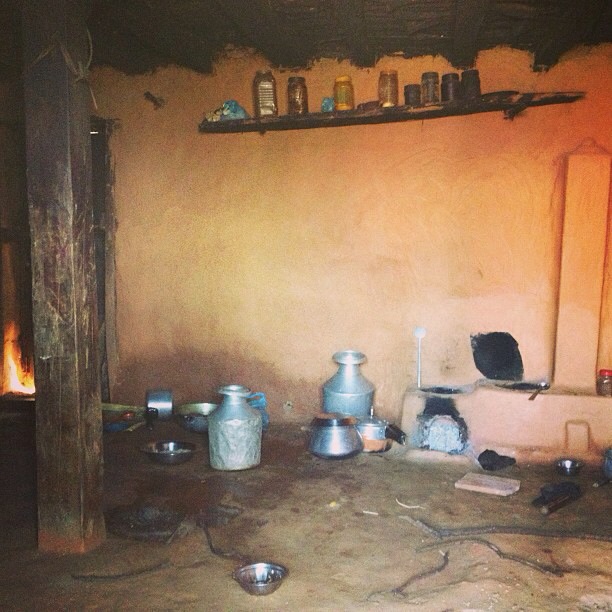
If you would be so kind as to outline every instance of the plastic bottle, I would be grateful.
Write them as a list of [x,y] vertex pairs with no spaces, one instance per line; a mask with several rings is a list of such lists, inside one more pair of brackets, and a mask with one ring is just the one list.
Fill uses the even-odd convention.
[[278,110],[276,88],[276,81],[271,71],[267,70],[257,72],[253,82],[253,91],[254,111],[255,117],[274,116],[278,114]]

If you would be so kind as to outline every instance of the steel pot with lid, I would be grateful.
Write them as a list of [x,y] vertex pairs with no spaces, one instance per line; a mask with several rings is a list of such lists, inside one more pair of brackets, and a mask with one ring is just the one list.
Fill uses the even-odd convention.
[[357,428],[363,440],[364,447],[363,452],[384,452],[390,449],[393,441],[404,444],[406,439],[406,435],[401,429],[385,420],[374,416],[372,407],[369,417],[364,417],[358,420]]
[[318,457],[330,459],[339,458],[348,458],[360,453],[364,447],[362,438],[357,428],[357,419],[349,414],[333,413],[319,413],[313,420],[311,424],[311,433],[309,443],[309,451]]

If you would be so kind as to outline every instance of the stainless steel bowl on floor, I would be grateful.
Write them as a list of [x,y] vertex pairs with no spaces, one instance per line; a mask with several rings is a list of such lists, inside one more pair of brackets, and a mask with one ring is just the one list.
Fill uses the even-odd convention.
[[168,440],[150,442],[140,449],[154,462],[169,465],[180,464],[190,460],[196,450],[196,445],[188,442]]
[[275,563],[265,562],[259,562],[242,566],[236,569],[233,574],[233,577],[248,594],[255,595],[267,595],[273,592],[279,588],[283,580],[288,574],[288,570],[283,566]]
[[578,459],[572,458],[559,458],[555,463],[555,467],[557,472],[562,475],[567,476],[572,476],[577,475],[582,467],[582,463]]

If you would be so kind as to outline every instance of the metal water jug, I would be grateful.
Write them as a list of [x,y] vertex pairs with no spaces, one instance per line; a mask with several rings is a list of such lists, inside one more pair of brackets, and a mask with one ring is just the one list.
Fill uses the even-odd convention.
[[210,464],[214,469],[230,471],[235,470],[242,470],[257,466],[260,462],[261,454],[262,422],[261,412],[255,408],[251,408],[247,402],[247,398],[251,393],[249,389],[240,385],[233,384],[221,387],[217,392],[225,397],[219,407],[210,414],[208,424]]
[[375,386],[361,374],[360,365],[366,361],[366,357],[363,353],[353,350],[344,350],[334,354],[333,359],[338,365],[338,372],[323,385],[323,412],[334,412],[351,415],[359,418],[369,415],[372,406]]

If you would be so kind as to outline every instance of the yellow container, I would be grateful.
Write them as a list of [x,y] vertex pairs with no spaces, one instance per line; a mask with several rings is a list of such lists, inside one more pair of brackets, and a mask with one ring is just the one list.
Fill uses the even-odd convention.
[[334,106],[335,110],[343,111],[354,109],[354,92],[352,82],[350,76],[340,76],[335,79],[334,90]]

